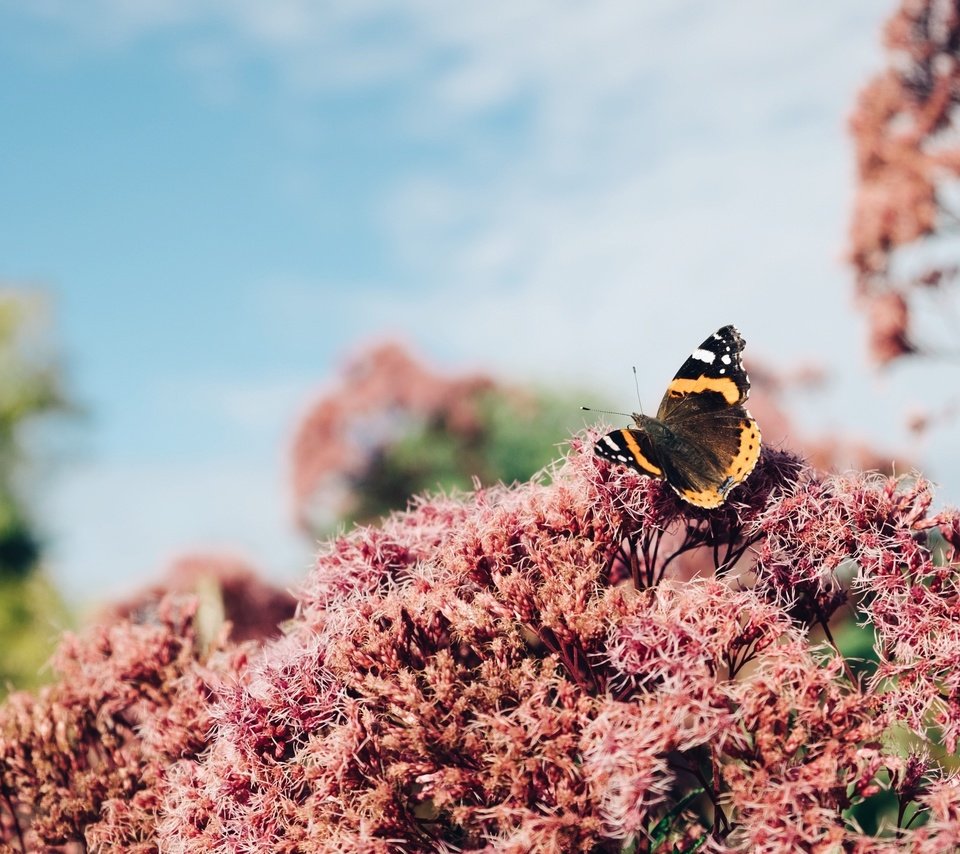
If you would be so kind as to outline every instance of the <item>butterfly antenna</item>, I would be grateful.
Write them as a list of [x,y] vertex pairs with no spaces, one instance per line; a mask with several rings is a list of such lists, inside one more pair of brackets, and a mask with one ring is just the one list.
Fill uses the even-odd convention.
[[596,409],[585,406],[581,406],[580,409],[584,411],[588,411],[603,414],[608,414],[622,416],[629,418],[633,417],[628,413]]
[[639,390],[638,376],[636,367],[634,364],[633,369],[633,373],[635,382],[635,386],[637,397],[639,409],[638,411],[642,414],[643,413],[642,404],[641,398]]

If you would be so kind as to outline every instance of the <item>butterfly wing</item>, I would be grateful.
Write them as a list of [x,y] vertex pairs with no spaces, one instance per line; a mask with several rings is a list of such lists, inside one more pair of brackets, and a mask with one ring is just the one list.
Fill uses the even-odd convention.
[[742,406],[735,406],[725,415],[718,415],[699,425],[692,419],[681,426],[673,425],[676,441],[674,452],[663,458],[664,476],[680,497],[698,507],[713,508],[722,505],[731,490],[746,479],[754,469],[760,453],[760,432],[756,422]]
[[661,454],[660,465],[667,480],[682,498],[697,506],[711,508],[721,505],[731,489],[746,479],[755,466],[760,454],[760,432],[756,422],[743,405],[748,396],[750,385],[741,357],[744,341],[734,326],[725,326],[704,341],[683,364],[669,385],[656,416],[672,434],[669,454]]
[[651,477],[664,478],[663,464],[653,443],[645,432],[630,428],[623,428],[604,435],[595,445],[595,454],[612,462],[623,464]]
[[667,423],[673,418],[682,418],[686,411],[699,413],[704,410],[721,411],[725,408],[743,403],[748,397],[750,385],[748,377],[742,365],[741,353],[745,343],[735,326],[729,325],[723,327],[707,339],[687,358],[669,385],[658,410],[658,419]]

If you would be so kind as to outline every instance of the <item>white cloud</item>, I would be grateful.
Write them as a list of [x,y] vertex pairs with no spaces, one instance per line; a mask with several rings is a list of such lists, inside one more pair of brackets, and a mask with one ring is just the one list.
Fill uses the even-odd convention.
[[[445,140],[461,153],[464,165],[456,172],[425,166],[384,186],[380,225],[398,264],[422,286],[414,293],[386,288],[372,299],[368,288],[340,290],[334,303],[345,328],[366,332],[377,326],[412,330],[426,345],[476,361],[493,358],[506,369],[605,380],[612,364],[647,359],[653,387],[691,336],[733,319],[750,331],[751,346],[778,359],[809,357],[830,340],[829,358],[862,371],[847,273],[840,263],[853,174],[843,122],[858,88],[879,60],[879,28],[883,12],[871,0],[811,6],[752,2],[720,6],[700,1],[549,3],[540,0],[467,6],[427,0],[396,5],[289,2],[274,8],[255,3],[191,4],[193,20],[216,21],[224,43],[268,57],[302,96],[318,83],[348,92],[360,82],[408,86],[404,131]],[[521,127],[500,137],[483,124],[491,108],[519,99],[523,103]],[[321,313],[293,311],[292,324]],[[385,32],[387,20],[399,24],[395,39]],[[291,294],[270,294],[278,305],[288,304]]]

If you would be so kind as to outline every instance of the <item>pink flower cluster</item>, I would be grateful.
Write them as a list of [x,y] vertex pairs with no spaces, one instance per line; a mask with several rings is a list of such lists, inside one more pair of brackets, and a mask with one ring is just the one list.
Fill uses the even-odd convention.
[[861,92],[850,123],[856,149],[858,183],[851,227],[851,258],[857,277],[857,293],[869,321],[871,357],[881,365],[919,349],[910,334],[912,305],[921,292],[957,281],[957,267],[933,255],[926,266],[907,271],[902,262],[905,248],[914,251],[923,241],[954,230],[958,212],[952,208],[960,165],[956,118],[960,95],[960,15],[956,4],[944,0],[903,0],[887,23],[884,38],[889,58],[889,66],[873,78]]
[[181,763],[196,760],[206,745],[211,719],[212,702],[226,673],[235,682],[245,668],[245,651],[239,647],[225,652],[222,638],[201,639],[196,629],[196,599],[167,597],[141,622],[123,620],[98,627],[83,638],[65,635],[54,663],[60,679],[34,696],[26,693],[12,694],[0,709],[0,838],[6,851],[38,851],[76,841],[94,850],[156,851],[157,822],[169,777]]
[[[960,779],[935,757],[954,751],[960,727],[960,629],[960,513],[932,513],[927,483],[866,475],[823,477],[786,453],[766,449],[753,476],[717,512],[692,509],[663,485],[602,462],[590,453],[593,435],[575,440],[565,461],[534,482],[430,500],[325,545],[300,593],[298,613],[282,637],[257,646],[202,638],[182,600],[166,599],[139,623],[121,620],[63,645],[59,681],[38,696],[16,695],[0,710],[0,833],[12,850],[34,850],[75,840],[97,851],[618,852],[625,850],[943,852],[960,846]],[[831,642],[838,618],[850,612],[875,631],[877,662],[864,669]],[[858,824],[868,814],[880,828],[867,834]]]
[[384,343],[362,351],[346,364],[338,384],[312,406],[297,429],[293,444],[293,488],[298,524],[309,531],[316,511],[315,505],[326,493],[326,500],[337,499],[334,516],[338,518],[352,511],[351,492],[356,481],[361,480],[378,448],[396,438],[397,425],[405,426],[412,418],[441,424],[448,433],[469,435],[479,429],[481,394],[493,388],[493,380],[480,374],[445,377],[424,366],[398,343]]

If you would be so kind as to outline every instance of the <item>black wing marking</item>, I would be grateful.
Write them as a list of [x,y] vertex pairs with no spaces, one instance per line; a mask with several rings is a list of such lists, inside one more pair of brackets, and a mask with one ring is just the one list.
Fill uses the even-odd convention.
[[735,326],[729,325],[723,327],[703,342],[683,364],[669,385],[659,407],[657,419],[669,424],[676,421],[709,413],[718,413],[744,402],[749,394],[750,382],[742,363],[741,354],[745,343]]
[[664,476],[661,456],[648,436],[643,431],[631,428],[623,428],[604,435],[595,445],[595,453],[605,459],[626,465],[648,476],[659,478]]

